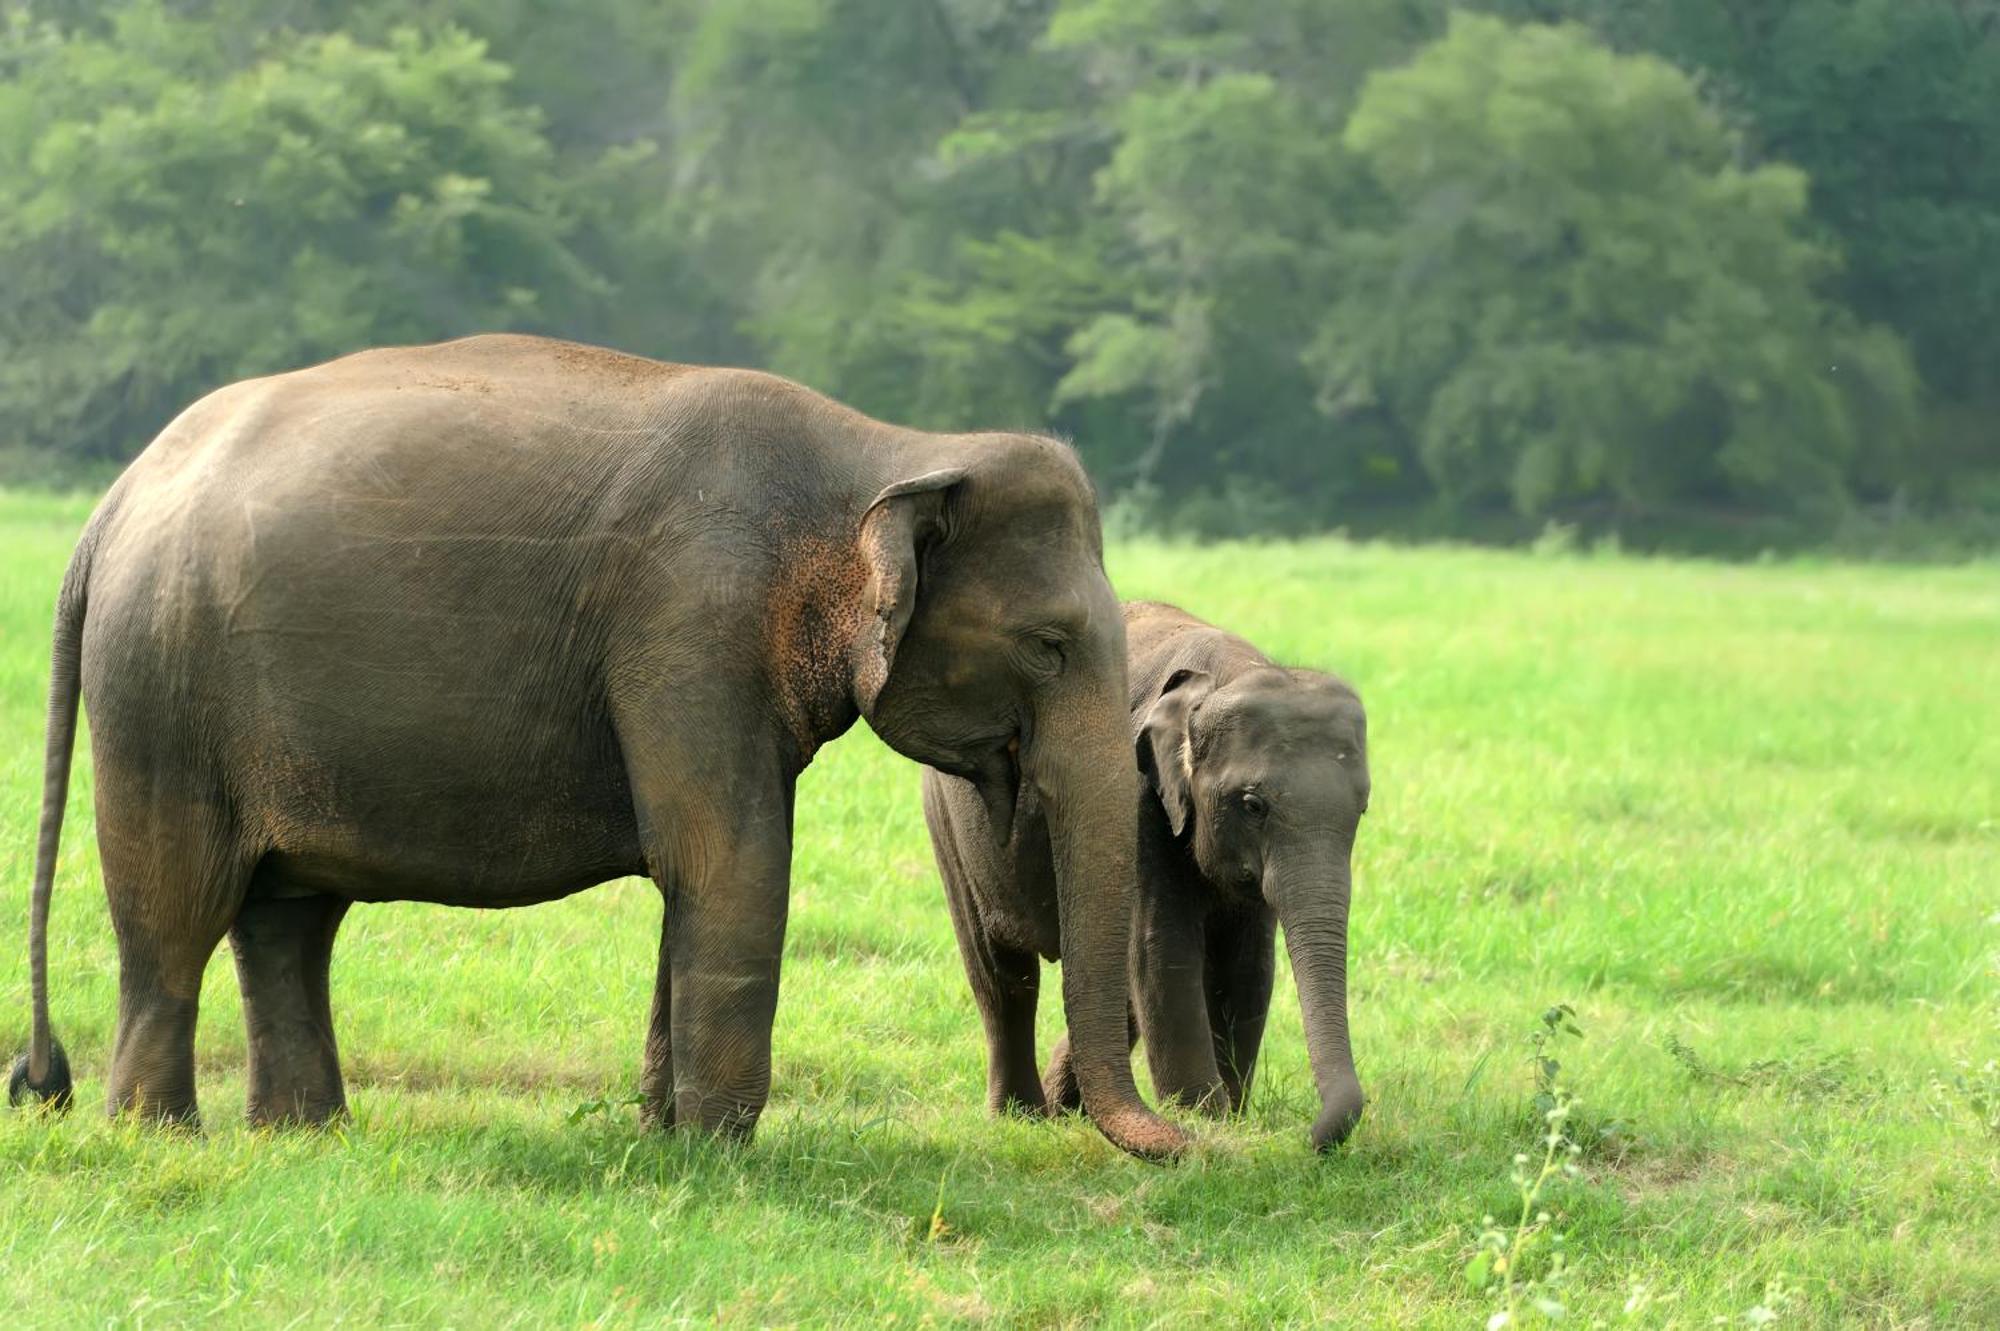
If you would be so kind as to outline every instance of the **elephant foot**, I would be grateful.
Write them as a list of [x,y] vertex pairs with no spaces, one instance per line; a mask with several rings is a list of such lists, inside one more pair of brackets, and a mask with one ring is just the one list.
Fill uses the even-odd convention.
[[246,1118],[251,1128],[276,1130],[317,1129],[349,1120],[350,1116],[344,1097],[331,1099],[295,1096],[251,1098],[247,1107]]
[[753,1137],[764,1106],[761,1097],[753,1099],[742,1094],[702,1091],[683,1086],[676,1093],[672,1114],[672,1126],[679,1131],[692,1131],[725,1143],[748,1143]]
[[31,1099],[55,1113],[65,1113],[73,1104],[73,1081],[66,1053],[59,1042],[51,1039],[48,1062],[44,1077],[37,1081],[31,1078],[29,1057],[24,1054],[13,1064],[8,1083],[8,1102],[10,1106],[18,1106]]
[[141,1088],[120,1100],[107,1102],[107,1114],[114,1120],[133,1120],[145,1127],[171,1136],[198,1137],[204,1132],[198,1105],[191,1097],[183,1100],[149,1100]]
[[1222,1119],[1228,1117],[1233,1108],[1232,1098],[1226,1085],[1218,1081],[1212,1085],[1186,1087],[1168,1091],[1162,1088],[1160,1092],[1161,1099],[1210,1118]]
[[990,1101],[992,1115],[997,1118],[1017,1117],[1035,1119],[1044,1119],[1054,1117],[1056,1113],[1044,1094],[1041,1086],[1037,1084],[1030,1090],[1026,1089],[1006,1092]]
[[272,995],[246,988],[245,1011],[254,1033],[249,1044],[246,1120],[254,1128],[316,1128],[347,1116],[344,1086],[330,1029],[305,1013],[283,1023],[288,1029],[281,1035],[271,1030]]

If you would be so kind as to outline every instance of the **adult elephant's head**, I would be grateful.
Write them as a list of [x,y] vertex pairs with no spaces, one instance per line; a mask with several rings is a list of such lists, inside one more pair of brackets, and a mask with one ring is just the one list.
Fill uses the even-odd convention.
[[1132,1079],[1127,1032],[1128,947],[1135,877],[1137,776],[1130,757],[1124,621],[1104,570],[1100,525],[1091,485],[1071,450],[1056,441],[1014,434],[954,439],[948,465],[888,485],[866,512],[859,537],[867,569],[854,661],[855,701],[873,729],[897,751],[975,785],[998,837],[1010,837],[1018,794],[1031,788],[1046,816],[1058,887],[1064,1003],[1084,1109],[1111,1141],[1140,1156],[1169,1156],[1186,1147],[1186,1135],[1145,1108]]
[[1225,891],[1263,900],[1278,914],[1298,987],[1308,1048],[1321,1106],[1311,1134],[1320,1151],[1344,1141],[1362,1116],[1363,1098],[1352,1058],[1346,999],[1347,922],[1351,892],[1351,857],[1359,822],[1370,798],[1365,714],[1358,696],[1341,681],[1323,674],[1272,667],[1245,672],[1219,687],[1207,673],[1175,671],[1145,714],[1138,743],[1141,772],[1159,796],[1176,837],[1187,835],[1203,877]]

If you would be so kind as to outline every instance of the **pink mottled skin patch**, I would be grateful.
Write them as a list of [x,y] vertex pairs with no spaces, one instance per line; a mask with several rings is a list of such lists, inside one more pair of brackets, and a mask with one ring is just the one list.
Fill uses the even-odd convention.
[[865,624],[861,598],[868,572],[857,546],[815,535],[789,538],[781,544],[783,576],[773,585],[767,603],[766,624],[767,646],[777,690],[787,721],[808,758],[824,738],[851,721],[853,705],[852,649]]

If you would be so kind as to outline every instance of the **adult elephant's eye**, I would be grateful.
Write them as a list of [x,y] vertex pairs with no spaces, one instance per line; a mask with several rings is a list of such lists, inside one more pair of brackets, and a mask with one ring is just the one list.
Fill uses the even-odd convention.
[[1246,790],[1239,798],[1244,811],[1253,818],[1262,818],[1269,812],[1269,805],[1266,797],[1253,790]]
[[1066,641],[1058,635],[1043,633],[1030,633],[1024,638],[1031,674],[1040,678],[1052,678],[1061,673],[1065,663],[1067,646]]

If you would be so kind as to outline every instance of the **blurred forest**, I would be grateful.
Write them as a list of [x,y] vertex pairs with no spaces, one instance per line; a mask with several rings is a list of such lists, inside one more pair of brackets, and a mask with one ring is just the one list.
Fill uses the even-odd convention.
[[183,406],[217,384],[373,346],[511,327],[595,341],[666,359],[764,365],[899,423],[1053,428],[1073,437],[1123,521],[1213,535],[1359,524],[1458,533],[1492,522],[1784,519],[1826,525],[1863,513],[2000,520],[2000,0],[565,0],[0,0],[0,444],[75,459],[128,458]]

